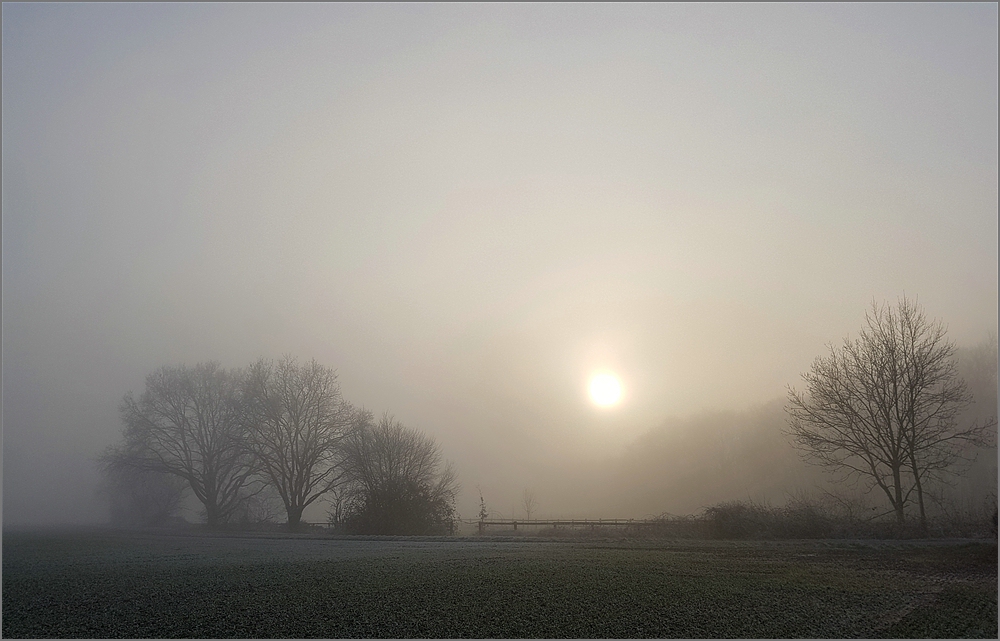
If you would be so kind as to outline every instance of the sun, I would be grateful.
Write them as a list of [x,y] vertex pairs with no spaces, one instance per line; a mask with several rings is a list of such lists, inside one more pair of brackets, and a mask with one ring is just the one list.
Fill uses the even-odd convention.
[[616,405],[621,400],[622,388],[621,383],[615,375],[608,373],[601,373],[593,376],[590,381],[589,387],[589,391],[591,399],[596,405],[603,407],[608,407]]

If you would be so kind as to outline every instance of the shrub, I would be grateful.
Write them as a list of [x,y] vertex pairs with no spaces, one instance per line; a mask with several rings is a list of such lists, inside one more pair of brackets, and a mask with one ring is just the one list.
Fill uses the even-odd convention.
[[343,520],[343,531],[356,534],[415,535],[445,535],[454,533],[454,508],[449,498],[434,494],[433,489],[411,481],[400,481],[362,490],[348,508]]
[[440,449],[434,440],[413,429],[404,426],[386,414],[376,423],[368,412],[361,412],[345,441],[344,448],[346,481],[341,491],[338,520],[342,521],[344,532],[364,534],[423,535],[454,533],[455,521],[454,501],[458,487],[453,470],[448,464],[442,464]]

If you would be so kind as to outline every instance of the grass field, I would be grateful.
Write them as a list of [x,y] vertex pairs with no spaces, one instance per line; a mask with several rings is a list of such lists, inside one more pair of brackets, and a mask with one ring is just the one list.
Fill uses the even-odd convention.
[[219,536],[157,533],[131,534],[96,531],[3,533],[2,635],[11,637],[293,637],[542,637],[827,638],[832,637],[997,638],[997,547],[995,542],[949,541],[867,542],[833,541],[741,542],[673,541],[603,541],[383,538],[359,539],[269,535]]

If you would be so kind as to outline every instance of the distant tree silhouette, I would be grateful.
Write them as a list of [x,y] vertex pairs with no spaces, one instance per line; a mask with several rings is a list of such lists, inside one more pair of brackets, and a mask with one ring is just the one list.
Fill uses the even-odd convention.
[[97,459],[101,480],[97,490],[108,500],[111,524],[133,527],[166,525],[177,514],[187,486],[183,479],[174,475],[137,468],[131,464],[127,456],[118,447],[110,447]]
[[481,488],[482,487],[477,486],[477,490],[479,494],[480,502],[480,508],[478,514],[479,521],[484,521],[489,518],[490,513],[485,501]]
[[293,529],[299,526],[303,510],[336,486],[341,478],[341,445],[354,413],[350,405],[343,400],[335,372],[313,361],[301,366],[293,358],[285,357],[276,363],[262,359],[249,367],[244,392],[245,419],[249,430],[248,442],[258,468],[281,498],[287,515],[288,526]]
[[962,413],[959,420],[965,423],[981,422],[994,425],[987,436],[989,441],[985,447],[979,446],[968,448],[964,455],[973,461],[960,483],[949,484],[955,487],[938,487],[933,489],[940,495],[933,498],[943,504],[946,500],[967,506],[977,505],[987,502],[996,505],[998,459],[996,445],[996,418],[998,410],[997,357],[997,338],[994,332],[985,341],[959,349],[956,357],[958,370],[974,400],[973,404]]
[[346,480],[352,496],[344,521],[349,532],[379,534],[441,534],[453,532],[454,523],[454,501],[458,488],[453,469],[448,465],[443,465],[439,448],[434,440],[396,421],[386,413],[376,423],[368,411],[358,415],[354,426],[344,444]]
[[882,490],[892,506],[899,524],[905,521],[905,508],[916,491],[921,525],[926,528],[924,489],[926,481],[960,473],[966,445],[984,443],[995,421],[961,425],[957,417],[972,400],[955,368],[955,346],[945,339],[946,329],[938,322],[929,322],[917,304],[903,297],[896,308],[877,304],[866,315],[866,326],[856,340],[846,340],[840,349],[830,348],[830,355],[818,358],[803,378],[807,386],[804,393],[790,388],[786,409],[790,436],[809,460],[844,474],[846,478],[863,479]]
[[171,475],[184,480],[205,509],[207,523],[211,528],[227,520],[253,485],[254,466],[246,448],[245,434],[240,405],[240,373],[228,371],[210,361],[192,367],[162,367],[146,377],[146,390],[136,399],[130,392],[124,398],[119,410],[125,425],[122,443],[105,454],[106,469],[113,470],[121,477],[128,468]]
[[525,489],[522,496],[522,506],[525,511],[527,520],[530,520],[532,514],[535,510],[537,506],[536,496],[533,490]]

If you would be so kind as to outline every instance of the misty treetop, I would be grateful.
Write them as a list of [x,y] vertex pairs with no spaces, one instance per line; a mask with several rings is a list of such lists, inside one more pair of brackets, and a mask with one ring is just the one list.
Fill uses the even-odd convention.
[[302,364],[287,356],[277,361],[260,359],[244,369],[227,370],[212,361],[191,367],[162,367],[146,377],[146,387],[141,395],[126,394],[119,409],[124,425],[121,442],[108,448],[97,461],[105,481],[102,488],[112,501],[112,518],[123,524],[154,525],[163,523],[177,511],[184,491],[190,490],[203,507],[207,526],[215,527],[254,512],[264,492],[280,497],[290,529],[299,526],[304,508],[329,495],[341,506],[347,497],[352,527],[373,533],[417,534],[451,530],[457,486],[452,468],[442,465],[440,451],[434,440],[385,416],[377,424],[369,411],[355,408],[343,398],[335,371],[314,361]]

